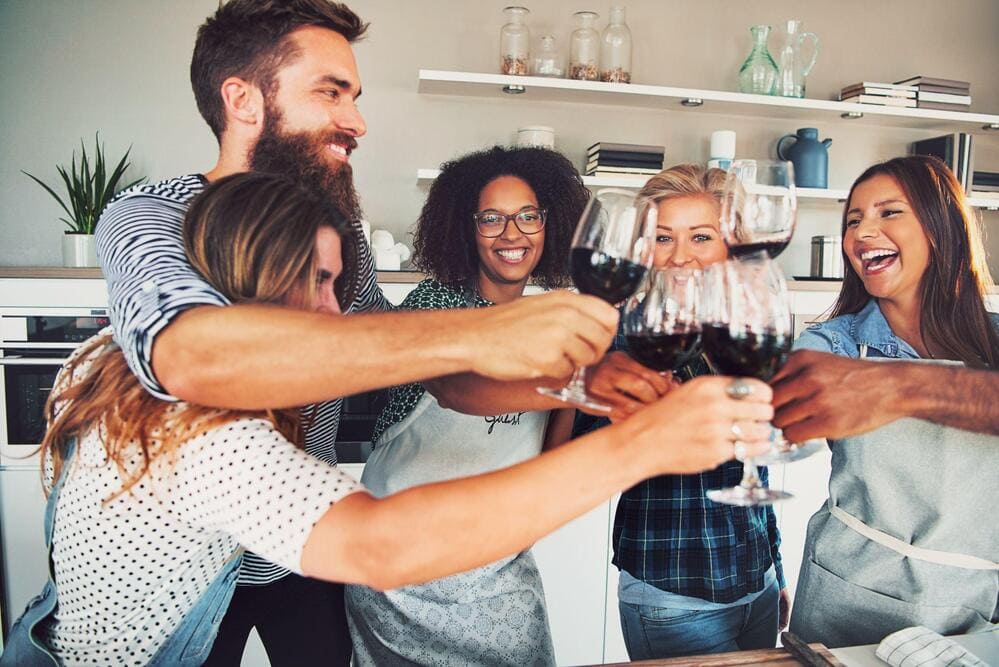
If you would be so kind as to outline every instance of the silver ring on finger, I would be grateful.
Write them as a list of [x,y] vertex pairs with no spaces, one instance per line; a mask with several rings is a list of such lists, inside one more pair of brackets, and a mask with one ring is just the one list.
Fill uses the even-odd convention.
[[740,378],[735,378],[728,386],[725,391],[730,398],[737,400],[743,399],[751,395],[753,391],[752,386],[744,380]]

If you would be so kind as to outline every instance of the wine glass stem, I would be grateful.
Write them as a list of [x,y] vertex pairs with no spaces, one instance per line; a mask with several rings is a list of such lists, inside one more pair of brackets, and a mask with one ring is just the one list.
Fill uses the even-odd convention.
[[585,376],[585,366],[579,366],[574,371],[567,386],[567,388],[578,393],[586,393]]
[[754,490],[761,487],[761,482],[759,478],[756,464],[751,457],[746,457],[743,461],[743,475],[739,486],[747,490]]

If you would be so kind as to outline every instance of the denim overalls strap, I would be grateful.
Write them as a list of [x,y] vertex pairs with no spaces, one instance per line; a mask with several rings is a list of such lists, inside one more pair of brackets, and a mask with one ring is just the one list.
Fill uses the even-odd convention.
[[59,662],[49,651],[42,641],[35,633],[39,625],[53,614],[57,605],[57,597],[54,581],[54,569],[51,556],[51,547],[56,509],[61,489],[69,470],[76,445],[76,438],[70,438],[67,443],[61,472],[50,493],[47,501],[44,522],[44,530],[45,544],[49,551],[48,576],[42,593],[30,600],[21,616],[15,621],[7,635],[2,654],[0,654],[0,667],[14,666],[25,667],[45,667],[58,666]]
[[[236,551],[148,664],[152,667],[197,667],[203,664],[210,652],[220,624],[234,593],[243,551],[241,546]],[[55,587],[51,545],[54,531],[55,514],[59,496],[69,470],[76,443],[75,439],[70,439],[67,444],[62,471],[49,496],[45,514],[45,542],[49,552],[49,576],[42,593],[31,600],[8,634],[0,660],[0,667],[56,667],[60,664],[36,632],[40,625],[51,617],[57,607],[57,592]]]

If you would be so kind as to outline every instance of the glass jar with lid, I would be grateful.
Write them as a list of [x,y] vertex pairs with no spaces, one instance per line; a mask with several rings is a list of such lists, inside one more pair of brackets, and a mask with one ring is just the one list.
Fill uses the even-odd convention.
[[600,36],[595,27],[596,22],[599,17],[597,13],[588,11],[580,11],[573,14],[576,24],[576,29],[571,33],[569,66],[567,78],[581,80],[597,80],[599,76],[599,69]]
[[538,47],[534,53],[532,59],[531,74],[536,76],[557,77],[561,77],[563,73],[563,67],[562,60],[557,47],[556,37],[550,35],[545,35],[540,38]]
[[508,6],[502,11],[506,14],[507,22],[501,29],[501,53],[500,70],[502,74],[515,75],[528,75],[528,67],[530,34],[526,21],[530,10],[519,6]]
[[600,80],[605,82],[624,83],[631,83],[631,66],[632,46],[631,33],[625,22],[625,8],[621,6],[613,6],[610,11],[609,25],[604,30],[601,38],[600,53]]

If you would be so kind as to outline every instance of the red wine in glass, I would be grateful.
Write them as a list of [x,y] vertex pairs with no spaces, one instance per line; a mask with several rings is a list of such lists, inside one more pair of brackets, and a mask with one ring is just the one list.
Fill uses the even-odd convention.
[[673,333],[639,333],[626,335],[629,356],[648,368],[661,372],[672,371],[680,368],[698,354],[700,337],[698,331],[682,331]]
[[704,325],[702,335],[704,347],[713,365],[723,375],[754,377],[767,382],[783,364],[789,354],[792,342],[790,335],[785,332],[740,330],[734,331],[727,325]]
[[576,286],[580,292],[598,297],[612,304],[617,304],[632,295],[639,287],[647,273],[647,267],[627,259],[611,256],[601,251],[588,248],[573,248],[570,253],[570,273]]
[[788,246],[790,239],[783,241],[773,241],[753,243],[732,246],[729,248],[731,255],[737,258],[743,258],[760,253],[765,252],[770,258],[774,258],[782,252]]

